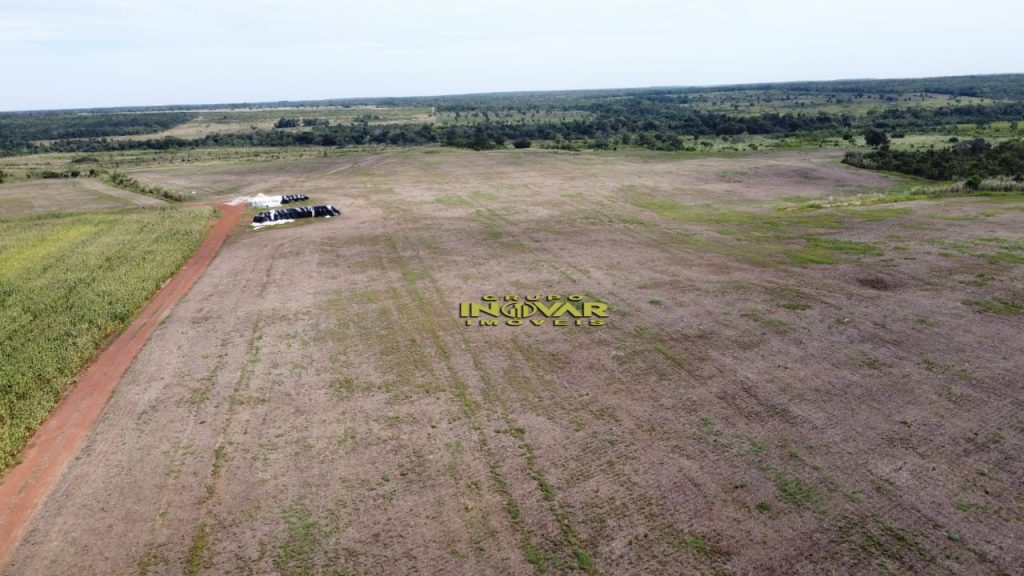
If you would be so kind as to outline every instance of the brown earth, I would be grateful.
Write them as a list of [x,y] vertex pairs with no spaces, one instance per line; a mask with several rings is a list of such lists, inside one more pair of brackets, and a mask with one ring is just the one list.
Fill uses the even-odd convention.
[[[531,150],[484,153],[430,149],[258,165],[179,166],[133,173],[142,181],[202,188],[205,195],[300,192],[341,207],[343,217],[236,234],[127,370],[86,444],[41,507],[11,559],[8,574],[512,574],[585,572],[615,574],[1021,574],[1024,563],[1024,401],[1020,394],[1024,324],[1013,305],[1024,300],[1024,205],[1019,198],[973,198],[846,209],[780,212],[774,208],[796,197],[842,196],[893,185],[889,177],[842,167],[834,151],[802,151],[694,158],[650,153],[572,154]],[[582,293],[610,303],[612,316],[605,327],[465,327],[457,317],[458,304],[487,294]]]

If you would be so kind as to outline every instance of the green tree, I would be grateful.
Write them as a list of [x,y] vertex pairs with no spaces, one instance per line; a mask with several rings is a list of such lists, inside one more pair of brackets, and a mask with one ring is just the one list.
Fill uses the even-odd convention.
[[872,128],[870,128],[865,131],[864,135],[866,144],[874,148],[878,148],[882,146],[887,146],[889,143],[889,137],[882,131]]

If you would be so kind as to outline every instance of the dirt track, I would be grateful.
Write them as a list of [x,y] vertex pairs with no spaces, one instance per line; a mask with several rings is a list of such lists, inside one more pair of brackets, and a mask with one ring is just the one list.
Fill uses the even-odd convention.
[[134,321],[83,371],[75,385],[62,399],[52,414],[34,435],[19,464],[7,472],[0,481],[0,564],[3,567],[35,510],[47,495],[102,412],[114,388],[153,332],[211,262],[224,241],[237,224],[245,206],[224,206],[220,207],[223,215],[194,254],[177,274],[165,283]]

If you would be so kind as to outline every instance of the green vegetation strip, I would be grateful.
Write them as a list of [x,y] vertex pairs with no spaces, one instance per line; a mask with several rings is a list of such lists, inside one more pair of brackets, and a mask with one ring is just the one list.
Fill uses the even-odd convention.
[[982,179],[976,184],[972,185],[967,182],[925,185],[878,194],[858,195],[836,200],[815,199],[784,208],[784,210],[814,210],[828,208],[853,208],[894,203],[964,197],[990,197],[1014,200],[1024,196],[1024,184],[1003,178]]
[[183,193],[167,189],[159,186],[143,184],[130,176],[117,172],[110,172],[103,175],[105,181],[113,186],[137,193],[151,196],[177,202],[183,201],[187,199],[187,195]]
[[41,424],[78,373],[106,340],[124,328],[167,278],[178,270],[200,243],[214,212],[212,208],[162,208],[85,214],[23,217],[0,222],[0,472],[10,467],[33,431]]

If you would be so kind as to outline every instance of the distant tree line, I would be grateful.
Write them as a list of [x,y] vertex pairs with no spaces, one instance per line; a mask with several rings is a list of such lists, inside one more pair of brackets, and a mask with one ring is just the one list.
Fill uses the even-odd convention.
[[599,102],[639,96],[673,96],[679,98],[694,94],[773,90],[791,93],[823,94],[832,93],[852,94],[925,92],[953,96],[972,96],[1010,100],[1024,100],[1024,74],[997,74],[912,79],[854,80],[771,83],[698,87],[694,86],[533,92],[520,92],[414,97],[353,98],[297,101],[249,102],[101,108],[88,108],[73,110],[0,113],[0,125],[6,116],[22,115],[114,114],[118,113],[185,112],[230,109],[255,110],[277,108],[306,108],[372,106],[379,107],[435,107],[439,110],[518,109],[571,109]]
[[[193,112],[171,111],[136,113],[85,113],[53,112],[0,114],[0,155],[53,151],[90,152],[142,149],[160,150],[212,146],[323,146],[339,147],[370,144],[403,146],[437,144],[482,150],[509,146],[524,147],[540,142],[553,147],[602,149],[625,144],[658,150],[694,150],[703,143],[700,138],[729,137],[743,134],[848,138],[867,129],[882,133],[951,131],[956,124],[982,124],[998,121],[1018,121],[1024,117],[1024,101],[1005,101],[976,104],[950,103],[940,107],[894,106],[858,114],[843,112],[751,112],[706,110],[690,102],[705,97],[710,88],[661,88],[620,90],[453,96],[378,100],[374,105],[433,105],[438,111],[473,117],[472,121],[450,125],[427,123],[373,125],[367,116],[352,124],[331,124],[327,119],[280,117],[271,129],[209,135],[191,140],[172,137],[122,140],[109,137],[159,132],[194,118]],[[766,85],[774,90],[885,90],[912,87],[964,91],[975,85],[985,87],[985,94],[1015,94],[1016,85],[1024,98],[1024,75],[928,79],[936,85],[921,86],[919,81],[863,81]],[[725,92],[739,87],[722,87]]]
[[994,146],[983,139],[976,139],[964,142],[959,142],[950,148],[927,150],[893,150],[884,145],[877,150],[865,153],[848,151],[842,162],[858,167],[899,172],[935,180],[946,180],[972,178],[976,179],[1003,176],[1024,180],[1024,140],[1008,140]]
[[[3,151],[9,154],[41,151],[90,152],[141,149],[169,149],[216,146],[324,146],[339,147],[371,144],[404,146],[435,144],[483,150],[536,141],[573,142],[580,147],[604,149],[615,143],[660,150],[681,150],[693,148],[696,138],[745,134],[776,135],[821,134],[852,137],[853,132],[868,128],[878,131],[927,130],[960,123],[990,122],[1024,117],[1024,103],[1005,103],[982,106],[969,105],[934,108],[893,108],[874,115],[862,116],[828,113],[770,113],[743,115],[698,110],[646,97],[636,97],[589,107],[590,116],[565,121],[533,123],[487,120],[475,124],[440,126],[429,124],[403,124],[373,125],[365,123],[329,125],[315,124],[306,131],[266,130],[213,134],[194,139],[174,138],[118,140],[104,138],[82,139],[62,139],[46,144],[20,143]],[[279,128],[296,127],[303,124],[303,119],[283,119],[276,122]]]
[[895,93],[922,92],[958,96],[1024,100],[1024,74],[997,74],[995,75],[977,75],[912,79],[852,80],[752,84],[723,86],[714,89],[722,92],[752,90],[782,90],[787,92],[822,93]]
[[184,112],[166,112],[162,113],[102,113],[92,114],[70,113],[10,113],[0,114],[0,149],[6,148],[38,140],[50,140],[76,138],[89,138],[124,135],[134,135],[161,132],[190,120],[196,115]]
[[329,126],[331,121],[321,118],[302,118],[298,119],[281,117],[280,119],[276,121],[273,127],[276,129],[291,128],[302,126],[306,127],[319,126]]

